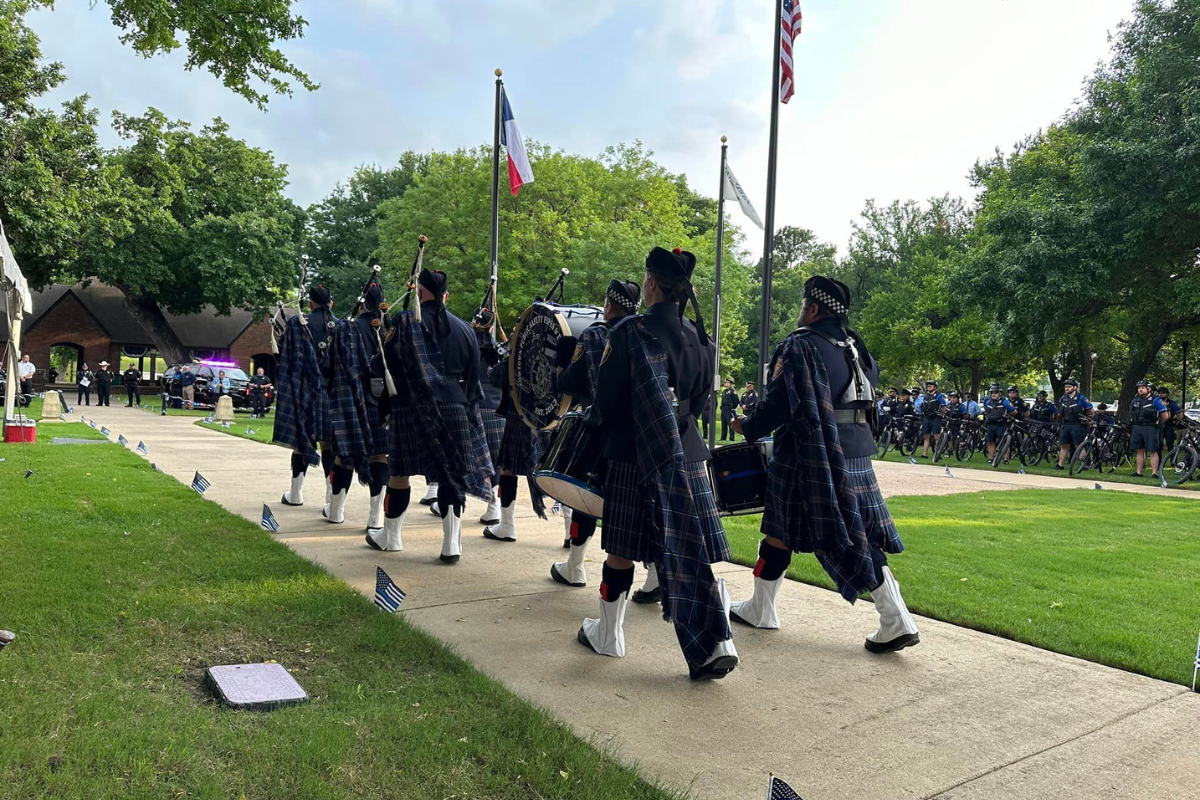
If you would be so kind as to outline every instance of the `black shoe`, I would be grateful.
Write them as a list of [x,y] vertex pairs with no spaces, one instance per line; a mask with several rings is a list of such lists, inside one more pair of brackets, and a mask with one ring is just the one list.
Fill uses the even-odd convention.
[[445,563],[456,563],[460,560],[461,556],[459,555],[446,555],[442,554],[438,556],[440,560]]
[[594,653],[598,653],[597,652],[586,635],[582,625],[577,634],[577,641],[586,647]]
[[1059,471],[1063,471],[1067,468],[1061,465],[1055,465],[1053,470]]
[[550,571],[550,575],[555,582],[568,586],[578,588],[586,587],[586,583],[574,583],[569,581],[558,572],[556,568],[556,564],[552,564]]
[[650,591],[645,591],[641,589],[635,590],[630,597],[631,601],[636,604],[653,604],[661,601],[661,587],[657,587]]
[[281,498],[281,503],[288,506],[300,506],[304,503],[292,503],[286,500],[286,492]]
[[368,546],[374,549],[382,551],[382,549],[375,541],[369,533],[365,537],[366,542]]
[[716,658],[699,668],[689,667],[689,678],[694,681],[703,680],[718,680],[722,679],[736,668],[738,661],[738,656],[729,655]]
[[1144,478],[1145,477],[1142,473],[1138,472],[1134,472],[1134,477],[1140,478]]
[[882,643],[867,639],[863,642],[865,647],[870,652],[879,654],[898,651],[908,647],[917,645],[920,641],[919,634],[915,633],[911,634],[905,634],[890,641]]
[[483,532],[483,536],[488,539],[508,543],[513,543],[518,540],[515,538],[503,538],[493,534],[490,528],[485,528]]

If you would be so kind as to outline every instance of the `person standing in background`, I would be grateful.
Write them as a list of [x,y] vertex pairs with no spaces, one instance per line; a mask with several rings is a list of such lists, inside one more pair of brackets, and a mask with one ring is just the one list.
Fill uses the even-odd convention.
[[141,373],[135,366],[131,365],[122,374],[122,381],[126,389],[127,397],[126,407],[132,407],[140,405],[140,383]]
[[77,400],[77,404],[85,404],[90,406],[91,386],[95,379],[94,373],[89,368],[88,364],[84,361],[77,372],[76,378],[78,395]]
[[98,406],[110,406],[110,401],[111,387],[114,375],[108,368],[110,362],[104,361],[100,361],[100,368],[95,374],[95,380],[97,392]]

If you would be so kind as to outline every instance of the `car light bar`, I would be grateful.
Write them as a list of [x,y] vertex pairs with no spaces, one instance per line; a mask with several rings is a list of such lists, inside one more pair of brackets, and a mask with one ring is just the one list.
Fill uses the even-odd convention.
[[229,361],[207,360],[200,360],[199,363],[206,366],[225,367],[238,367],[238,362]]

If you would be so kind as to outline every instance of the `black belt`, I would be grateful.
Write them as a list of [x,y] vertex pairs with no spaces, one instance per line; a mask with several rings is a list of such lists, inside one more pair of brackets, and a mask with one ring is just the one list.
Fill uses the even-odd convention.
[[861,409],[835,409],[834,414],[836,423],[841,424],[865,424],[869,422],[868,411]]

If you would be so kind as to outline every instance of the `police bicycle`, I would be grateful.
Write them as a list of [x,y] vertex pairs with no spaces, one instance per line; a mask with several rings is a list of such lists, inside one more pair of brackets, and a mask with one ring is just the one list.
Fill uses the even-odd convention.
[[879,450],[879,458],[883,457],[893,449],[898,450],[903,456],[912,456],[920,445],[920,417],[909,415],[893,419],[881,440]]
[[[1175,447],[1167,455],[1160,468],[1164,479],[1170,485],[1179,485],[1194,477],[1200,467],[1200,424],[1184,416],[1181,421],[1176,421],[1178,440]],[[1179,425],[1183,425],[1183,431],[1179,430]]]
[[1020,450],[1020,460],[1023,465],[1029,467],[1035,467],[1044,460],[1053,460],[1059,452],[1058,429],[1054,423],[1041,421],[1029,422],[1029,432]]
[[1015,457],[1019,458],[1026,442],[1031,432],[1029,423],[1014,418],[1008,417],[1006,421],[1008,427],[997,446],[991,461],[992,467],[996,468],[1003,464],[1007,464]]
[[961,462],[970,461],[974,454],[985,449],[985,430],[983,425],[978,419],[971,417],[963,420],[954,445],[954,454],[956,459]]
[[[962,437],[964,429],[968,420],[964,416],[956,419],[944,419],[943,424],[943,432],[938,435],[932,458],[933,463],[940,461],[943,457],[947,457],[951,454],[957,454],[958,448],[958,441]],[[960,461],[965,459],[959,458]]]
[[1130,427],[1123,423],[1104,425],[1090,419],[1088,434],[1072,455],[1069,466],[1069,474],[1073,476],[1091,470],[1112,473],[1120,466],[1130,464]]

